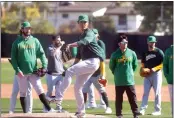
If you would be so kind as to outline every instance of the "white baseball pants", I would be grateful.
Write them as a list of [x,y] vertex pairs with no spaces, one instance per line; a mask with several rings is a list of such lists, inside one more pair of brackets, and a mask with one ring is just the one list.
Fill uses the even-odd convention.
[[[10,106],[9,110],[10,112],[14,112],[15,106],[16,106],[17,96],[19,92],[19,87],[17,79],[17,75],[14,76],[13,87],[12,92],[10,100]],[[28,82],[27,85],[28,87],[27,91],[26,104],[27,102],[26,106],[26,110],[28,113],[32,113],[33,100],[32,95],[32,86],[30,82]]]
[[92,58],[85,60],[81,61],[78,63],[74,65],[67,69],[66,73],[65,74],[65,78],[64,78],[62,83],[60,87],[60,91],[58,96],[58,100],[62,101],[63,99],[64,92],[65,92],[70,85],[72,81],[72,76],[76,75],[76,79],[74,87],[74,91],[77,104],[77,112],[81,113],[85,113],[85,109],[84,98],[82,91],[83,86],[85,83],[99,67],[100,62],[99,58]]
[[151,87],[152,89],[152,86],[155,94],[155,103],[154,105],[155,111],[161,111],[161,96],[162,80],[162,72],[160,69],[159,71],[154,73],[148,77],[147,76],[144,80],[144,93],[142,99],[142,103],[140,109],[140,110],[144,110],[148,107],[147,102],[148,104],[148,99]]
[[28,87],[27,85],[28,81],[30,82],[38,95],[42,94],[43,92],[44,94],[44,90],[41,83],[40,77],[36,76],[38,75],[32,74],[27,74],[29,75],[24,75],[24,77],[22,78],[17,77],[18,83],[19,85],[20,97],[26,97],[26,95]]

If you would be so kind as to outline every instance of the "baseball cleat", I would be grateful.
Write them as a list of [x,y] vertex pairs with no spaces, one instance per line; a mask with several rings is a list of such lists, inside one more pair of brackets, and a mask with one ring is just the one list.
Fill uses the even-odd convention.
[[111,114],[112,113],[112,109],[109,107],[107,107],[105,111],[106,114]]
[[53,109],[52,107],[47,113],[57,113],[58,111]]
[[98,106],[94,103],[90,103],[86,105],[85,108],[87,109],[92,108],[96,108]]
[[99,109],[106,109],[106,105],[104,104],[98,104],[97,107]]
[[161,115],[161,111],[156,111],[151,114],[155,116]]
[[43,109],[43,113],[47,113],[48,111],[45,107],[44,105]]
[[9,111],[9,114],[13,114],[13,112],[11,111]]
[[117,116],[117,118],[123,118],[122,114],[121,116]]
[[145,115],[145,110],[144,109],[139,111],[140,113],[140,115]]
[[71,117],[74,118],[85,118],[85,115],[87,114],[83,113],[76,112],[74,116]]

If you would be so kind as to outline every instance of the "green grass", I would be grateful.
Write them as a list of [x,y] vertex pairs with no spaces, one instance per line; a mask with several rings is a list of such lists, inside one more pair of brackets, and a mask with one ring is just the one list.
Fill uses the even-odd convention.
[[[108,116],[112,118],[116,117],[115,116],[115,103],[114,101],[110,101],[110,105],[113,111],[113,113],[108,115],[105,114],[103,109],[88,109],[87,108],[86,113],[90,114],[103,115]],[[76,102],[73,100],[65,100],[62,104],[63,108],[69,112],[73,113],[76,112]],[[163,102],[162,105],[162,115],[159,117],[157,118],[172,118],[170,110],[170,103],[168,102]],[[129,103],[126,101],[124,101],[123,106],[123,112],[124,118],[131,118],[132,116],[132,114]],[[36,113],[40,113],[42,112],[42,108],[43,106],[39,100],[40,99],[34,99],[33,105],[33,112]],[[1,113],[8,113],[9,105],[9,99],[1,99]],[[149,102],[149,106],[147,110],[146,111],[146,115],[142,116],[139,117],[142,118],[153,118],[154,116],[149,115],[154,111],[153,102]],[[17,100],[17,102],[15,112],[22,112],[22,111],[19,100]],[[50,105],[54,108],[55,108],[55,106],[54,104]],[[142,103],[138,102],[138,106],[140,106],[140,104]],[[99,103],[99,101],[96,102]]]
[[[4,84],[6,83],[7,84],[13,83],[14,73],[14,71],[11,65],[9,65],[11,64],[7,62],[3,62],[2,64],[1,62],[1,83]],[[110,84],[114,84],[114,79],[113,75],[110,70],[108,64],[106,64],[106,78],[108,79],[109,83]],[[138,67],[136,72],[135,73],[135,81],[136,85],[142,85],[143,83],[143,79],[144,78],[140,77],[139,72],[139,68],[141,67]],[[167,85],[166,79],[165,78],[163,74],[163,85]],[[42,83],[46,83],[46,82],[44,78],[40,79],[42,80]],[[74,80],[73,78],[73,82],[74,84]],[[139,64],[140,66],[140,63]]]

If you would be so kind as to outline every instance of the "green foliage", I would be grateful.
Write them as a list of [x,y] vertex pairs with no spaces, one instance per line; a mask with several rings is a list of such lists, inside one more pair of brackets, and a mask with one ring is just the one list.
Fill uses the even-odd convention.
[[32,33],[39,33],[52,34],[56,32],[55,28],[54,27],[51,23],[46,20],[40,20],[40,22],[38,23],[33,24],[35,23],[33,23],[32,29]]
[[[146,2],[145,1],[141,2],[135,2],[135,6],[134,7],[140,14],[144,16],[144,19],[140,28],[140,31],[144,32],[148,32],[163,31],[167,34],[173,34],[173,2],[163,1],[150,1]],[[161,22],[161,14],[163,14],[163,19]],[[163,6],[163,12],[162,9],[162,4]],[[161,24],[162,21],[162,26]]]
[[18,33],[21,25],[20,24],[24,21],[29,21],[31,23],[32,27],[32,32],[33,34],[38,33],[52,34],[55,33],[55,29],[53,25],[46,20],[43,20],[43,19],[40,14],[40,11],[45,8],[46,8],[46,3],[42,4],[39,5],[40,2],[35,2],[32,4],[26,4],[22,2],[13,2],[9,9],[7,6],[8,6],[6,2],[4,5],[5,11],[5,15],[2,19],[1,28],[2,32],[7,33],[14,34]]
[[26,19],[29,21],[33,20],[34,19],[40,18],[39,8],[37,8],[34,4],[34,7],[29,7],[25,8]]
[[1,25],[1,32],[10,33],[18,33],[19,31],[19,29],[18,31],[20,23],[19,20],[14,20],[17,19],[17,15],[15,11],[12,12],[10,12],[6,13],[6,17],[2,18]]
[[112,19],[108,16],[103,16],[101,17],[91,18],[93,23],[93,27],[94,27],[100,31],[106,31],[111,33],[115,33],[116,31],[114,23]]

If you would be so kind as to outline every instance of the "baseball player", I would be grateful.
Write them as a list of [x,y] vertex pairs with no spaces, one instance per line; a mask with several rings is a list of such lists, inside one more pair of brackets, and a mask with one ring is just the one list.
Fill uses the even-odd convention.
[[[99,83],[98,79],[100,78],[105,79],[105,68],[100,68],[90,77],[92,78],[88,79],[83,88],[84,100],[85,104],[86,102],[87,96],[87,92],[88,92],[91,85],[93,83],[94,85],[101,95],[103,100],[106,105],[106,108],[105,113],[109,113],[108,114],[112,113],[112,111],[110,107],[109,108],[109,104],[107,94],[105,88],[102,84]],[[105,43],[104,45],[103,41],[99,40],[99,37],[98,30],[96,29],[91,30],[93,31],[96,36],[97,41],[98,45],[104,50],[105,53]],[[103,61],[102,63],[104,63]]]
[[109,67],[111,71],[114,75],[116,100],[115,99],[116,114],[117,118],[123,118],[122,114],[122,110],[123,94],[125,90],[130,104],[133,115],[134,118],[138,118],[138,114],[139,116],[140,114],[138,110],[137,99],[135,89],[134,83],[135,85],[134,78],[134,72],[136,69],[138,64],[137,59],[136,53],[127,47],[128,43],[128,40],[126,35],[121,35],[118,40],[119,49],[118,49],[113,53],[112,54],[110,60]]
[[41,82],[40,77],[35,74],[32,73],[37,70],[37,58],[40,58],[42,65],[42,71],[46,71],[45,70],[47,67],[47,59],[46,59],[44,51],[40,43],[37,38],[33,37],[31,34],[31,26],[29,22],[23,22],[21,28],[21,36],[20,34],[14,42],[13,41],[11,53],[12,65],[15,71],[17,79],[19,85],[20,97],[20,102],[24,113],[26,113],[26,104],[25,100],[28,87],[27,85],[28,81],[31,83],[39,97],[41,101],[49,112],[58,112],[51,108],[46,99],[43,88]]
[[[101,94],[100,93],[99,91],[100,97],[100,104],[97,105],[95,99],[94,86],[92,82],[88,89],[87,92],[88,90],[88,103],[86,103],[85,107],[88,108],[101,108],[106,109],[106,105],[102,98]],[[97,41],[98,40],[100,36],[99,37],[98,30],[97,29],[93,29],[94,34],[96,31],[96,35],[95,33],[96,36]],[[100,45],[102,43],[98,43],[100,47]]]
[[[17,96],[19,92],[19,86],[17,80],[17,75],[14,76],[13,87],[12,92],[10,100],[10,103],[9,114],[13,114],[14,112],[14,111],[16,104]],[[33,100],[32,95],[32,86],[30,82],[28,82],[28,86],[26,100],[26,112],[28,113],[32,113]]]
[[[97,108],[97,105],[95,100],[95,92],[94,92],[94,86],[92,82],[87,91],[88,94],[88,100],[87,103],[85,102],[85,108],[89,109],[89,108]],[[85,98],[85,96],[84,96],[84,99],[87,99],[87,96],[86,96],[86,98]],[[83,88],[84,89],[84,87]],[[85,82],[86,83],[86,82]],[[83,91],[84,91],[84,90]],[[87,95],[87,94],[86,94]],[[105,105],[105,104],[104,105]]]
[[[65,92],[71,83],[72,79],[72,76],[76,75],[76,79],[74,87],[74,91],[77,104],[77,111],[75,115],[75,116],[80,117],[84,117],[85,115],[85,108],[84,99],[82,91],[83,86],[85,83],[99,67],[100,63],[100,60],[104,61],[103,60],[105,59],[105,55],[103,50],[97,43],[96,38],[92,30],[88,28],[89,23],[89,19],[87,15],[80,15],[78,18],[78,23],[81,30],[81,34],[79,37],[79,41],[72,43],[67,45],[67,50],[72,47],[78,47],[78,52],[73,65],[66,70],[64,80],[63,78],[63,82],[61,85],[60,93],[58,97],[59,102],[60,104],[63,99],[63,96]],[[79,60],[82,59],[82,61]]]
[[163,69],[164,75],[166,78],[168,85],[170,98],[171,104],[172,102],[171,106],[172,116],[173,114],[173,45],[171,45],[165,52],[163,63]]
[[140,106],[140,111],[141,115],[144,115],[145,113],[145,109],[149,106],[147,105],[148,99],[148,98],[151,87],[153,87],[155,94],[155,106],[154,104],[155,111],[151,114],[154,115],[161,115],[161,96],[162,78],[162,73],[161,69],[162,69],[163,58],[164,56],[163,51],[158,48],[156,48],[155,44],[157,41],[156,42],[156,37],[152,36],[149,36],[147,39],[148,49],[149,50],[144,53],[143,53],[141,62],[142,64],[141,68],[145,68],[143,67],[150,69],[150,75],[144,78],[144,93],[142,99],[141,108]]
[[[54,35],[52,38],[52,44],[48,47],[47,51],[48,65],[47,69],[48,71],[46,75],[47,89],[47,91],[46,96],[48,101],[51,102],[55,100],[56,99],[52,97],[52,93],[54,88],[56,88],[55,91],[55,95],[57,94],[56,92],[58,91],[61,83],[62,83],[62,78],[63,80],[62,74],[65,70],[63,69],[65,68],[63,64],[63,62],[61,58],[62,53],[61,50],[60,50],[64,43],[64,41],[61,41],[60,35]],[[59,106],[57,106],[57,109],[60,110]]]

